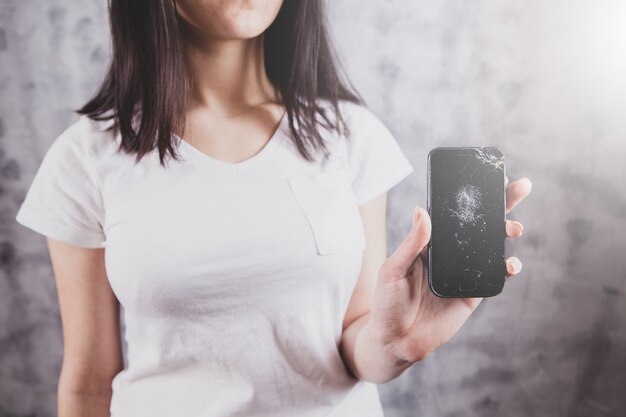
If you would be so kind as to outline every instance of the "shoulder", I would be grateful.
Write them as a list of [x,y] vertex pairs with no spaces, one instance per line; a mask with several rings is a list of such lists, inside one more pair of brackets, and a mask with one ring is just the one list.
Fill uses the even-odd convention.
[[106,131],[106,127],[110,124],[108,121],[100,121],[94,120],[85,115],[80,115],[79,118],[66,127],[54,140],[51,145],[49,151],[55,154],[61,154],[66,157],[88,162],[96,158],[109,148],[115,145],[115,139],[111,131]]
[[[344,133],[333,132],[332,137],[333,138],[330,144],[333,148],[333,152],[338,152],[344,154],[349,158],[356,159],[363,157],[367,153],[388,152],[388,148],[394,148],[399,146],[393,133],[381,119],[366,105],[345,100],[340,100],[338,104],[341,116],[345,123],[348,131]],[[324,110],[328,110],[331,120],[335,121],[334,109],[332,105],[329,101],[323,101]]]
[[[395,139],[392,133],[376,114],[364,104],[356,103],[346,100],[338,100],[338,107],[347,131],[341,131],[322,129],[330,153],[352,159],[359,158],[367,151],[382,147],[394,146]],[[331,122],[336,122],[336,115],[334,107],[330,101],[324,99],[320,101],[320,105]]]
[[[338,106],[342,117],[350,131],[350,136],[357,136],[358,132],[365,132],[370,128],[379,128],[384,127],[384,125],[379,117],[368,107],[364,104],[352,102],[348,100],[343,99],[338,101]],[[331,102],[325,99],[321,99],[320,104],[323,109],[328,112],[330,117],[335,121],[335,116],[334,109]]]
[[364,104],[356,103],[347,100],[343,100],[339,102],[342,113],[351,123],[356,125],[373,123],[380,122],[380,119],[374,113],[371,109]]
[[374,112],[364,105],[343,100],[340,103],[340,111],[349,131],[347,135],[334,135],[338,139],[333,142],[333,149],[331,153],[338,159],[343,161],[344,165],[349,171],[352,187],[357,203],[361,205],[392,188],[415,169],[402,150],[399,143],[391,131]]

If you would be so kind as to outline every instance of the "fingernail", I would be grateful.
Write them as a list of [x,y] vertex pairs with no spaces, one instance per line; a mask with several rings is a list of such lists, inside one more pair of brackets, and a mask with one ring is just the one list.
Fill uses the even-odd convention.
[[518,273],[521,271],[522,267],[522,266],[521,262],[517,259],[516,258],[512,260],[512,263],[513,273]]
[[532,183],[531,181],[527,176],[526,179],[529,185],[529,189],[532,189]]
[[413,227],[417,227],[421,220],[421,212],[418,207],[414,210],[413,221]]

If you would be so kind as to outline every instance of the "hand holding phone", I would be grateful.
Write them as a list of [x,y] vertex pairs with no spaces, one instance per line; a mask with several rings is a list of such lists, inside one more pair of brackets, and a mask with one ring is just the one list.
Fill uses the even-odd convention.
[[[496,149],[474,148],[437,148],[429,154],[429,211],[419,206],[413,213],[413,226],[401,243],[382,265],[377,280],[364,342],[372,350],[387,358],[390,365],[381,366],[385,380],[396,375],[446,342],[455,334],[479,304],[484,296],[495,295],[501,291],[504,279],[516,275],[522,268],[517,257],[503,258],[504,239],[521,236],[523,227],[519,222],[505,219],[505,215],[527,196],[531,189],[530,179],[523,177],[509,183],[504,173],[503,160]],[[481,272],[467,278],[465,272],[468,268]],[[472,279],[485,278],[483,282]]]

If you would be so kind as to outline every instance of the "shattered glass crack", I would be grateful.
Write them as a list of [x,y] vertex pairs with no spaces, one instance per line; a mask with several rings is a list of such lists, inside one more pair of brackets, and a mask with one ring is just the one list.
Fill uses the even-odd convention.
[[477,147],[476,150],[476,158],[480,160],[480,161],[494,169],[498,169],[502,167],[504,163],[504,156],[500,154],[499,156],[492,148],[488,147]]
[[468,184],[460,187],[455,194],[456,208],[451,210],[460,221],[460,225],[467,224],[474,224],[483,215],[477,213],[481,205],[481,201],[482,195],[478,187],[472,184]]

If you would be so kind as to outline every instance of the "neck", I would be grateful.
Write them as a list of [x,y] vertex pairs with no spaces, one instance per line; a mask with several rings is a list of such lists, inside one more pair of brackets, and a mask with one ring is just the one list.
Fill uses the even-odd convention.
[[191,39],[186,43],[185,56],[191,81],[191,90],[188,104],[190,109],[202,107],[217,115],[224,116],[230,116],[242,113],[249,108],[269,101],[273,102],[277,101],[276,92],[266,74],[264,62],[263,34],[251,39],[226,39],[198,40]]

